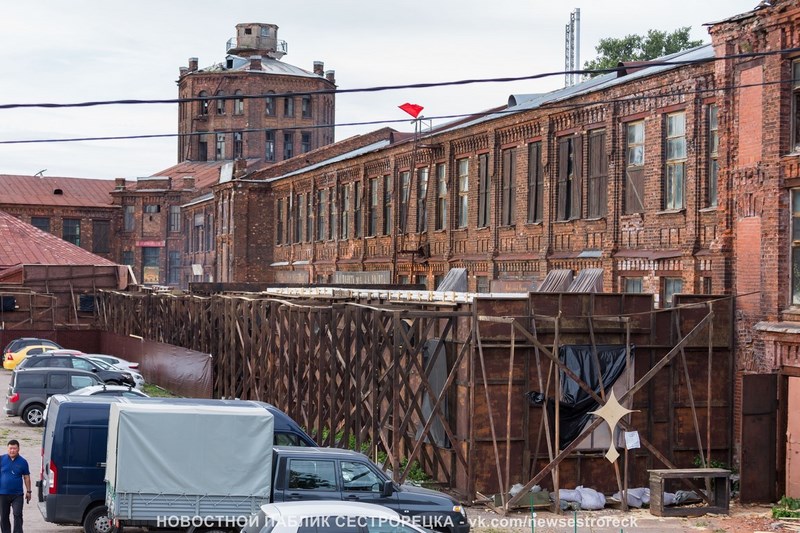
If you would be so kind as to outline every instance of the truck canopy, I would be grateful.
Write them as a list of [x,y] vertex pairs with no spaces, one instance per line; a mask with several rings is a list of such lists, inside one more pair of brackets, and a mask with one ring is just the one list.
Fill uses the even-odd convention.
[[272,448],[274,424],[273,417],[264,407],[253,404],[239,406],[223,405],[201,405],[135,404],[113,403],[110,408],[106,474],[107,489],[111,493],[132,493],[196,495],[243,496],[269,500],[271,490]]

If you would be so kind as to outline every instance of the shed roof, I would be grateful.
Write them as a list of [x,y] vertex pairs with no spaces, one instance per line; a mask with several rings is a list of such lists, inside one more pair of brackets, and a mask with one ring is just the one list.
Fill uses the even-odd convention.
[[83,265],[115,265],[115,263],[92,253],[22,221],[8,213],[0,210],[0,271],[21,264]]

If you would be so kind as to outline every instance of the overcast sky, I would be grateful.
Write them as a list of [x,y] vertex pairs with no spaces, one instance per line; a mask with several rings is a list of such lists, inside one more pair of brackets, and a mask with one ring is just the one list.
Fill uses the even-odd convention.
[[[564,69],[564,28],[574,7],[581,8],[581,62],[594,57],[599,38],[646,33],[648,29],[670,30],[691,25],[693,38],[710,41],[705,24],[753,9],[758,0],[591,0],[573,3],[536,0],[237,0],[229,2],[206,0],[29,0],[4,3],[0,23],[0,103],[66,103],[95,100],[177,98],[178,69],[197,56],[201,68],[224,60],[226,41],[235,35],[235,25],[244,21],[278,24],[278,38],[289,43],[285,62],[311,71],[313,60],[323,60],[326,70],[334,70],[339,89],[475,78],[514,77]],[[177,163],[175,138],[154,140],[129,140],[70,143],[0,144],[0,174],[34,174],[45,169],[44,175],[104,178],[148,176]],[[177,133],[177,103],[70,109],[0,110],[0,141],[11,140]],[[422,104],[426,116],[468,113],[504,104],[509,94],[543,92],[563,87],[563,75],[544,80],[339,95],[336,102],[336,123],[407,119],[397,105],[407,102]],[[336,140],[382,127],[381,125],[336,128]],[[404,122],[391,127],[410,132],[411,124]]]

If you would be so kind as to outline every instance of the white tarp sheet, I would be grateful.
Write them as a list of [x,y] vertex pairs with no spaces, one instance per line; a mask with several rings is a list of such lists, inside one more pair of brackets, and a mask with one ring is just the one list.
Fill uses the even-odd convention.
[[133,404],[115,404],[110,409],[106,478],[110,490],[120,493],[182,494],[245,496],[270,498],[272,450],[274,423],[272,415],[261,406]]

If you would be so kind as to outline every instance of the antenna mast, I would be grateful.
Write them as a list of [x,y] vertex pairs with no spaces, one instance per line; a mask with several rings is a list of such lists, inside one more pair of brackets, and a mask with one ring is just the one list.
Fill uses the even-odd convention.
[[565,27],[565,86],[568,87],[580,82],[580,75],[572,72],[580,69],[580,8],[575,8],[570,15],[570,21]]

